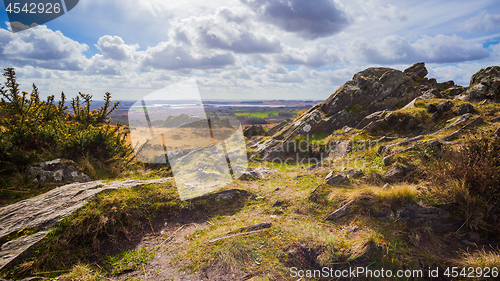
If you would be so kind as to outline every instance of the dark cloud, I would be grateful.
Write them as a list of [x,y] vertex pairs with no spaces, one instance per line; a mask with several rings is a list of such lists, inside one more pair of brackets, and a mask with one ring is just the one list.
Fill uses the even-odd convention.
[[144,69],[152,68],[169,70],[192,69],[201,69],[222,68],[230,65],[234,65],[236,60],[233,55],[228,53],[224,54],[217,54],[209,56],[195,56],[188,52],[181,46],[176,46],[166,42],[161,42],[160,44],[152,48],[148,48],[142,58],[141,65]]
[[313,39],[330,36],[341,31],[347,26],[349,21],[345,13],[335,5],[334,1],[326,0],[318,0],[314,1],[306,0],[239,0],[243,3],[254,10],[259,16],[263,20],[273,24],[284,30],[294,33],[306,39]]
[[198,34],[200,40],[202,44],[208,48],[215,48],[227,50],[230,50],[236,53],[248,54],[255,53],[276,53],[282,51],[281,44],[278,39],[269,39],[265,36],[257,37],[255,34],[246,32],[239,35],[237,39],[231,42],[224,41],[216,35],[209,33],[209,29],[200,29]]

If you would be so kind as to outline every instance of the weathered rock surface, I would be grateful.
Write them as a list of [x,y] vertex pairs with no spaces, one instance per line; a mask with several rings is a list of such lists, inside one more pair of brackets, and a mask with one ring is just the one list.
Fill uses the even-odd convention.
[[472,105],[468,103],[465,103],[460,106],[455,113],[457,115],[462,115],[468,113],[473,113],[474,109]]
[[348,176],[343,174],[339,174],[335,175],[335,171],[334,173],[333,171],[329,173],[325,179],[326,183],[332,186],[339,184],[349,183],[350,181]]
[[16,263],[20,258],[36,244],[40,241],[47,235],[49,231],[41,231],[34,234],[27,236],[23,236],[8,242],[2,245],[0,249],[0,269],[3,269],[10,264]]
[[45,162],[34,165],[28,168],[27,173],[32,177],[34,181],[62,183],[67,182],[87,182],[92,181],[90,177],[77,169],[75,161],[64,159],[56,159],[54,160]]
[[275,174],[278,172],[276,171],[265,168],[248,168],[246,172],[243,173],[240,177],[241,180],[253,180],[257,179],[264,178],[271,174]]
[[401,167],[395,167],[387,172],[384,176],[384,179],[389,182],[394,182],[402,178],[405,174],[405,169]]
[[262,136],[266,135],[266,132],[263,126],[261,125],[252,125],[243,130],[243,135],[248,138],[248,137],[257,136]]
[[[55,225],[62,219],[77,211],[85,205],[87,201],[103,191],[121,188],[128,188],[141,185],[155,183],[160,183],[171,180],[173,178],[165,178],[144,181],[140,180],[129,180],[106,183],[99,181],[95,181],[84,183],[74,183],[65,185],[54,189],[41,195],[0,208],[0,240],[8,236],[23,230],[36,229],[46,229]],[[0,263],[0,269],[12,261],[17,257],[10,249],[17,245],[28,248],[32,246],[31,242],[35,243],[41,239],[37,236],[23,237],[16,239],[18,244],[4,244],[0,253],[0,257],[2,257],[3,264]],[[3,253],[4,246],[10,251]]]
[[280,130],[286,126],[292,119],[287,119],[281,122],[281,123],[270,128],[266,133],[267,136],[271,136],[273,135]]
[[460,220],[455,220],[451,217],[450,213],[444,210],[437,208],[406,204],[403,208],[397,211],[396,216],[400,221],[411,225],[417,225],[428,224],[434,232],[446,232],[453,231],[459,228],[461,224]]
[[354,201],[351,201],[336,210],[330,214],[324,219],[329,220],[334,220],[339,219],[350,213],[352,211],[352,207],[356,204],[355,203]]
[[465,99],[473,101],[480,101],[484,99],[490,99],[499,103],[500,99],[500,66],[492,66],[485,69],[482,69],[478,72],[472,76],[470,83],[470,87],[467,91],[464,98]]

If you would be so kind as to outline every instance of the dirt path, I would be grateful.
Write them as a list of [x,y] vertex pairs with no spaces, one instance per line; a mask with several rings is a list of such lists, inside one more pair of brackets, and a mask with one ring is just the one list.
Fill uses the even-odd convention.
[[206,272],[197,272],[193,273],[182,270],[182,265],[173,261],[177,254],[185,247],[189,245],[190,241],[188,237],[196,231],[208,227],[209,223],[205,222],[195,223],[167,225],[158,232],[144,237],[136,249],[145,248],[154,248],[160,246],[153,259],[149,261],[142,267],[132,272],[119,275],[117,280],[129,280],[132,278],[141,278],[144,280],[165,280],[188,281],[211,280],[240,280],[239,276],[232,275],[230,276],[224,276],[228,274],[216,269]]

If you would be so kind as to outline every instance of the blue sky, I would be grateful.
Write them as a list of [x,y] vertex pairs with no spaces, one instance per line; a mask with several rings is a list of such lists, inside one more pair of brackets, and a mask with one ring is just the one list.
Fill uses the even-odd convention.
[[460,85],[468,85],[471,75],[482,68],[500,63],[500,2],[496,0],[455,1],[323,0],[213,0],[209,1],[119,0],[82,0],[75,8],[66,14],[43,25],[13,34],[9,29],[7,12],[1,11],[0,54],[2,68],[14,66],[23,90],[29,90],[32,82],[38,86],[43,96],[64,92],[71,98],[79,92],[92,94],[98,100],[107,92],[111,92],[114,99],[138,99],[161,88],[194,77],[203,96],[212,99],[325,99],[358,71],[375,66],[391,67],[402,70],[416,62],[426,62],[430,77],[436,77],[439,82],[453,80]]

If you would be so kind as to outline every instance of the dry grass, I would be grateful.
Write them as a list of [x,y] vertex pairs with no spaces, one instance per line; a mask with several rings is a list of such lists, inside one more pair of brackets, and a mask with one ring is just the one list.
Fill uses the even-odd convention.
[[58,280],[63,281],[92,281],[111,280],[109,279],[104,277],[102,273],[93,269],[88,265],[84,264],[76,264],[71,270],[68,274],[63,274],[65,275],[60,276]]
[[500,250],[488,250],[484,249],[474,252],[464,252],[459,262],[465,267],[472,267],[476,268],[479,267],[483,268],[488,267],[491,269],[495,267],[500,268]]

